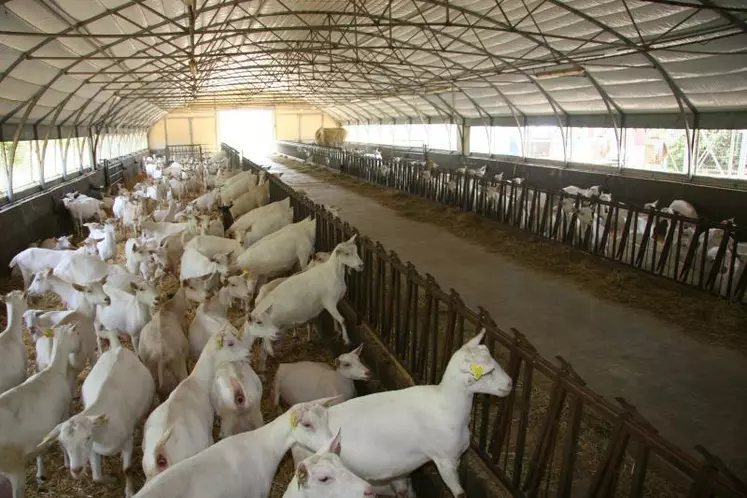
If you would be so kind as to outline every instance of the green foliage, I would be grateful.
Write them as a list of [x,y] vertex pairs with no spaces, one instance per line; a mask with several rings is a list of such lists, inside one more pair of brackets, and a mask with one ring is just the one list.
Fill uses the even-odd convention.
[[[699,130],[696,159],[695,163],[699,165],[699,173],[717,174],[728,174],[731,167],[739,156],[741,136],[731,130]],[[687,167],[686,160],[686,153],[687,147],[684,133],[675,141],[667,142],[669,153],[667,160],[667,170],[675,172],[686,172]]]

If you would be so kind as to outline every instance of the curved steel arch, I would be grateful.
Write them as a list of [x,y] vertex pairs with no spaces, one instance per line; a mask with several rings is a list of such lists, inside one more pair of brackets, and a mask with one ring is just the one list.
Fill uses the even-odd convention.
[[[419,82],[428,90],[446,84],[463,95],[485,123],[494,118],[461,82],[476,78],[505,102],[520,132],[526,120],[520,97],[509,98],[489,76],[508,72],[522,75],[527,85],[532,85],[546,101],[563,134],[571,116],[535,76],[537,70],[562,64],[581,70],[587,61],[611,58],[602,51],[616,49],[643,54],[673,91],[688,132],[688,151],[692,151],[694,136],[689,129],[697,127],[698,110],[649,50],[664,37],[667,43],[681,33],[673,28],[654,40],[634,41],[588,14],[559,0],[547,0],[526,9],[525,24],[509,21],[499,4],[483,10],[443,0],[414,0],[400,3],[410,8],[393,10],[391,3],[379,13],[361,2],[320,4],[316,10],[306,4],[290,7],[278,0],[251,2],[237,0],[208,5],[207,0],[196,8],[171,15],[147,0],[132,0],[73,24],[55,33],[33,33],[43,39],[17,57],[0,76],[0,82],[27,57],[42,61],[56,58],[38,52],[54,39],[68,37],[89,39],[95,48],[57,70],[57,75],[0,121],[22,112],[17,135],[38,101],[62,75],[86,74],[78,87],[33,123],[52,127],[67,123],[95,125],[159,115],[150,104],[164,112],[182,103],[210,101],[232,105],[247,99],[259,102],[286,101],[290,96],[324,109],[345,103],[352,114],[374,115],[361,105],[349,102],[351,94],[360,93],[365,100],[393,96],[421,119],[430,112],[409,102],[405,95],[418,93]],[[593,40],[594,46],[582,47],[591,40],[587,37],[545,32],[533,14],[545,2],[614,36],[614,40]],[[88,26],[109,15],[116,23],[126,19],[125,10],[134,6],[156,18],[153,24],[127,21],[136,28],[132,33],[109,34],[93,33]],[[626,113],[588,70],[584,75],[601,98],[620,144]],[[495,55],[486,44],[487,34],[511,33],[531,43],[530,52]],[[714,9],[728,25],[713,24],[711,37],[728,30],[729,25],[744,31],[744,21],[738,14],[716,9],[710,0],[703,0],[698,9]],[[65,106],[87,84],[98,84],[98,90],[60,121]],[[463,116],[442,96],[422,99],[439,115]],[[150,45],[148,52],[116,57],[110,50],[131,40]],[[222,92],[212,75],[226,75],[239,92]],[[249,46],[266,65],[254,69],[242,52]],[[82,61],[104,61],[94,72],[73,71]],[[552,40],[579,41],[582,45],[562,51],[553,45]],[[123,110],[138,105],[115,100],[115,96],[149,103],[132,112]],[[395,114],[380,110],[387,119],[402,116],[403,111],[382,100]],[[44,1],[43,5],[62,20],[60,5]],[[478,63],[464,63],[463,56],[478,55]],[[190,61],[195,60],[199,75],[190,75]],[[126,61],[143,61],[130,71]],[[328,68],[332,76],[320,75],[318,68]],[[105,92],[113,92],[103,103],[97,100]],[[530,56],[539,47],[543,55]],[[700,36],[699,32],[690,30],[687,35]],[[297,76],[297,82],[288,80],[289,75]],[[176,88],[163,87],[162,80]]]

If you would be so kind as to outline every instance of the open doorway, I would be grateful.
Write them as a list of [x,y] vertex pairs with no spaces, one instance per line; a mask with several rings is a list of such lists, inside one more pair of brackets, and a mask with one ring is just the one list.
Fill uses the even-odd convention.
[[218,126],[220,142],[224,142],[238,150],[246,157],[263,157],[275,152],[274,125],[273,109],[232,109],[218,111]]

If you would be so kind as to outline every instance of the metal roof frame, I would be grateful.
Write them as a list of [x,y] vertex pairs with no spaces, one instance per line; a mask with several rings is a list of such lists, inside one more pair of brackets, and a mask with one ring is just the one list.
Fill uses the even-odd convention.
[[[148,127],[174,108],[258,106],[301,104],[318,107],[342,122],[449,121],[486,124],[509,121],[520,127],[528,120],[551,118],[561,129],[578,122],[621,129],[653,117],[661,126],[686,128],[691,148],[698,127],[736,127],[747,110],[747,9],[729,0],[601,0],[591,3],[581,0],[366,0],[334,0],[309,3],[278,0],[199,0],[193,3],[176,0],[93,0],[84,13],[54,0],[0,0],[8,21],[0,24],[0,46],[9,54],[0,77],[0,102],[5,110],[0,117],[4,137],[19,140],[30,123],[42,136],[50,136],[58,126],[85,129],[105,126]],[[29,80],[22,67],[29,64],[55,72],[40,84]],[[737,82],[736,88],[721,81],[726,78]],[[641,99],[629,96],[640,91]]]

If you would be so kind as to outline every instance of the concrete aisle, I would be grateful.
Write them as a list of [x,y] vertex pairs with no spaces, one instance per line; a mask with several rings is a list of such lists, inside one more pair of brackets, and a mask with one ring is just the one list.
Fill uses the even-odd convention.
[[543,355],[549,358],[560,355],[566,358],[593,389],[607,397],[623,396],[631,403],[668,438],[689,452],[699,443],[720,457],[742,478],[747,478],[747,358],[733,351],[696,342],[671,325],[646,312],[601,300],[588,291],[561,277],[522,266],[435,226],[405,219],[392,210],[362,196],[289,169],[268,159],[260,159],[262,163],[284,172],[283,181],[303,190],[316,202],[340,207],[340,216],[368,236],[399,254],[403,261],[412,261],[420,272],[432,274],[444,289],[455,288],[470,307],[484,306],[503,329],[515,327],[527,336]]

